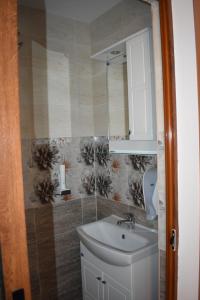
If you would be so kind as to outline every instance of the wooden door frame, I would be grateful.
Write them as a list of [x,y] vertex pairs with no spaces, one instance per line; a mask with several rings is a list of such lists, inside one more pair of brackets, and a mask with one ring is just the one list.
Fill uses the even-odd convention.
[[[2,253],[2,257],[4,284],[6,300],[13,300],[13,292],[18,293],[21,288],[26,300],[31,300],[31,296],[29,275],[26,229],[23,190],[22,170],[21,147],[20,128],[19,105],[19,86],[18,63],[18,45],[17,4],[17,0],[0,0],[0,92],[0,138],[1,142],[0,169],[0,241]],[[23,299],[19,297],[14,299]]]
[[[198,94],[198,98],[199,116],[199,123],[200,121],[200,1],[198,0],[193,0],[194,14],[194,20],[195,32],[196,50],[197,69],[197,76]],[[199,300],[200,298],[200,261],[199,263]],[[200,241],[200,237],[199,235],[199,239]],[[200,254],[199,252],[199,256],[200,258]],[[200,126],[199,127],[200,129]]]
[[[177,140],[176,117],[176,101],[175,78],[174,51],[172,13],[172,9],[171,0],[159,0],[160,12],[161,43],[162,51],[163,82],[164,108],[164,116],[165,138],[165,159],[166,181],[166,299],[171,300],[177,300],[177,289],[178,267],[178,191],[177,156]],[[171,230],[175,229],[177,234],[176,247],[176,251],[173,251],[170,244]]]
[[[3,141],[2,155],[0,159],[1,171],[0,175],[3,180],[1,184],[0,216],[4,215],[0,227],[0,236],[3,253],[3,263],[5,276],[4,280],[7,300],[12,300],[12,291],[22,287],[25,291],[26,300],[31,299],[30,290],[27,253],[23,193],[22,170],[21,159],[19,117],[19,98],[17,54],[17,0],[0,0],[0,40],[1,44],[0,51],[0,62],[4,68],[4,72],[0,72],[1,86],[0,90],[1,104],[2,108],[0,112],[1,119],[0,124],[0,136]],[[177,158],[176,135],[176,110],[175,87],[175,77],[173,53],[173,38],[172,21],[171,0],[160,0],[160,9],[163,70],[164,104],[165,136],[166,186],[167,211],[166,236],[167,262],[166,274],[167,280],[167,300],[173,300],[177,299],[177,251],[173,252],[170,247],[170,239],[171,229],[174,228],[178,231],[177,190]],[[2,198],[4,202],[2,206]]]

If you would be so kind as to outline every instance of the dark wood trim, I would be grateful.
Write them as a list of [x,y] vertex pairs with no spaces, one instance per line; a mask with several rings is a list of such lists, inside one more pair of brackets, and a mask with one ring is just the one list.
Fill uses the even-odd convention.
[[[168,300],[177,300],[177,282],[178,244],[176,252],[173,252],[170,246],[170,237],[172,228],[175,228],[178,235],[178,193],[177,184],[178,186],[177,173],[177,148],[176,125],[176,107],[175,84],[174,52],[173,41],[172,13],[171,0],[160,0],[160,15],[161,37],[162,51],[163,73],[164,103],[165,140],[165,151],[166,173],[166,291]],[[177,237],[178,242],[178,236]]]
[[0,0],[0,92],[0,138],[1,142],[0,169],[0,241],[2,252],[2,257],[6,300],[13,300],[12,292],[19,289],[24,289],[26,300],[31,300],[28,262],[24,204],[23,193],[22,167],[21,156],[20,122],[19,119],[19,98],[18,75],[18,58],[17,35],[17,0]]
[[[195,32],[196,46],[196,50],[197,68],[197,77],[198,93],[198,97],[199,115],[199,122],[200,120],[200,1],[198,0],[193,0],[194,12],[194,18]],[[200,264],[199,266],[199,300],[200,298]],[[200,241],[200,237],[199,235],[199,239]],[[200,258],[200,254],[199,252],[199,256]]]

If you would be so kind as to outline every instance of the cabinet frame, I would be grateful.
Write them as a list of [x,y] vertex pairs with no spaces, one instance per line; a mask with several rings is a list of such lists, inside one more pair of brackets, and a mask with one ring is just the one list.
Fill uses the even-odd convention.
[[[88,260],[83,257],[81,257],[82,276],[83,294],[84,300],[88,300],[86,299],[88,298],[92,300],[110,300],[110,287],[114,289],[120,294],[123,296],[122,300],[131,300],[131,291],[122,286],[119,282],[112,278],[102,270],[100,269],[95,265]],[[94,278],[97,282],[97,290],[98,288],[97,294],[97,298],[90,293],[87,288],[86,276],[85,271],[86,273],[86,269],[93,273],[95,278]]]
[[127,57],[128,86],[128,93],[129,115],[129,124],[130,134],[129,136],[130,140],[138,141],[151,141],[156,139],[156,124],[155,117],[156,119],[155,106],[155,96],[154,77],[153,73],[154,68],[153,63],[153,55],[152,34],[150,28],[147,28],[138,32],[126,41]]

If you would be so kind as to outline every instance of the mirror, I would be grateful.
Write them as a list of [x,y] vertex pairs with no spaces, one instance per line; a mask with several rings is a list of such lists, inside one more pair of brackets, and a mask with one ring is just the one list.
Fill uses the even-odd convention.
[[111,52],[117,56],[111,59],[110,58],[107,68],[107,78],[108,94],[109,116],[109,136],[121,136],[128,139],[129,133],[129,124],[128,101],[128,86],[126,54],[126,51],[118,54],[119,50],[112,50]]
[[[151,5],[137,0],[121,0],[103,13],[94,17],[90,23],[79,22],[75,19],[63,19],[61,23],[57,18],[42,13],[42,24],[37,24],[37,15],[31,14],[24,8],[20,8],[20,22],[19,27],[21,47],[19,52],[20,68],[20,110],[25,117],[21,118],[21,128],[22,138],[48,138],[71,137],[109,136],[110,142],[110,151],[122,148],[127,151],[138,148],[139,154],[141,149],[154,149],[156,138],[156,130],[155,103],[153,80],[152,38],[151,33],[152,24]],[[34,26],[27,27],[22,25],[26,22],[31,22]],[[116,141],[123,140],[125,144],[116,145]]]
[[127,65],[126,46],[125,42],[120,42],[115,45],[91,57],[102,62],[106,65],[106,74],[105,72],[106,80],[107,93],[108,117],[108,132],[110,137],[119,136],[129,140],[129,124],[128,101],[128,90]]
[[[146,28],[151,28],[152,23],[151,8],[149,4],[136,0],[115,0],[106,10],[94,15],[90,21],[81,22],[68,16],[62,19],[40,12],[39,17],[36,12],[30,14],[29,9],[24,7],[19,7],[19,35],[20,49],[19,53],[20,71],[20,109],[24,117],[21,120],[21,128],[22,138],[45,138],[74,137],[105,136],[125,138],[129,131],[127,92],[127,75],[125,58],[126,48],[126,38]],[[105,53],[105,49],[109,50],[113,46],[113,54]],[[102,55],[100,59],[94,59],[97,54]],[[120,56],[115,52],[120,50]],[[32,26],[23,26],[27,23]],[[110,64],[106,65],[107,59]]]
[[[154,18],[158,18],[152,22],[151,13],[151,6],[134,0],[129,6],[132,23],[130,26],[118,31],[116,26],[105,26],[112,25],[108,22],[109,16],[104,16],[96,20],[92,29],[92,49],[94,54],[90,57],[94,60],[93,64],[97,64],[101,65],[101,69],[106,66],[103,73],[95,78],[97,89],[93,89],[94,106],[97,112],[96,117],[94,112],[95,135],[108,135],[110,152],[136,154],[157,154],[157,125],[156,102],[160,103],[162,88],[162,83],[160,77],[162,68],[160,42],[160,35],[156,24],[159,24],[159,16],[154,13]],[[119,28],[123,26],[125,21],[122,11],[113,10],[111,17],[119,21]],[[129,3],[123,0],[123,5]],[[104,24],[104,30],[102,30],[102,24]],[[138,18],[134,17],[138,14]],[[115,21],[113,25],[117,25]],[[157,70],[157,75],[154,71]]]
[[[152,28],[145,28],[94,55],[92,58],[105,63],[107,67],[106,78],[107,91],[109,138],[110,138],[110,149],[114,152],[119,151],[133,153],[137,150],[137,153],[154,154],[156,147],[156,129],[155,90],[153,56]],[[121,141],[116,144],[116,139]],[[131,140],[131,144],[126,142]],[[114,144],[111,140],[114,139]]]

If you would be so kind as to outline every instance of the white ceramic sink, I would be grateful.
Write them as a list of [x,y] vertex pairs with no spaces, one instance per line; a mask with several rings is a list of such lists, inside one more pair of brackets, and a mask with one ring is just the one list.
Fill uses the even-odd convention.
[[89,251],[90,251],[96,256],[106,262],[113,265],[124,266],[130,265],[136,261],[154,253],[158,251],[158,240],[157,231],[148,228],[135,223],[135,229],[129,229],[126,224],[121,225],[117,225],[117,221],[121,219],[113,215],[109,217],[96,222],[80,226],[77,229],[78,234],[81,241]]

